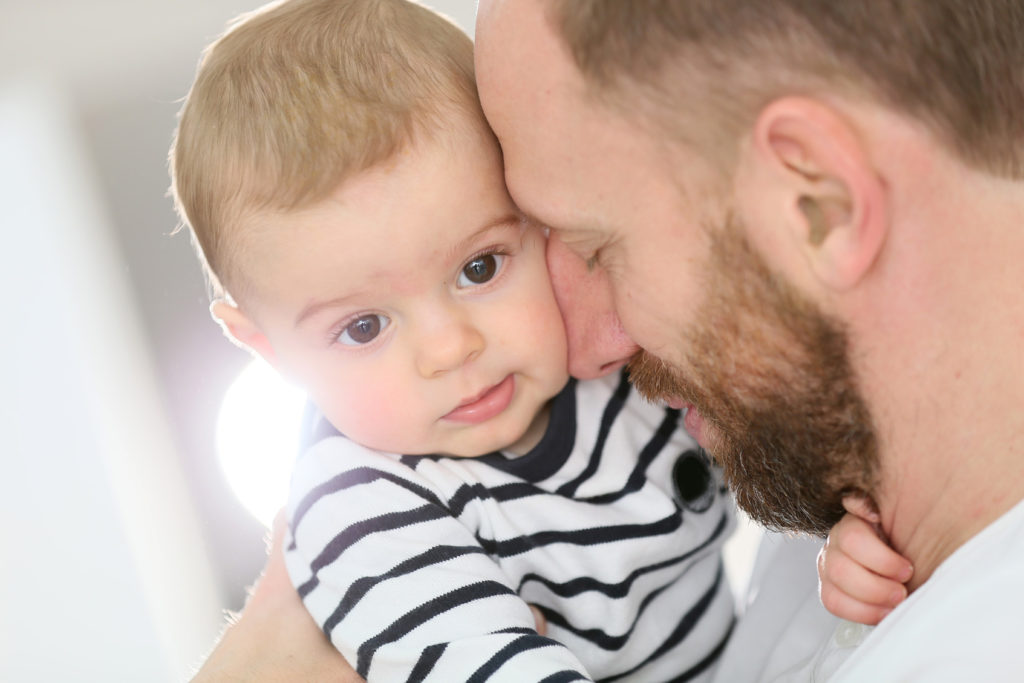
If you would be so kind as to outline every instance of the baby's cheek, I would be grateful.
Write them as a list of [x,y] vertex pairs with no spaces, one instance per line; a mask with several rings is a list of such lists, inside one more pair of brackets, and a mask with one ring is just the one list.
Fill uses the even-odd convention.
[[408,393],[400,388],[376,384],[357,391],[344,392],[333,399],[331,408],[324,411],[336,428],[354,441],[374,449],[399,452],[406,452],[402,441],[414,438],[418,430],[414,424],[414,416],[419,413]]

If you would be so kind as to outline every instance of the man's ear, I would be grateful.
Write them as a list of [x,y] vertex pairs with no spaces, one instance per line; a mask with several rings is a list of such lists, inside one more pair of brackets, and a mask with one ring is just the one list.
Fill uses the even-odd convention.
[[218,299],[211,304],[210,312],[215,321],[219,323],[226,335],[241,346],[248,349],[262,357],[270,366],[276,366],[276,356],[269,340],[252,319],[245,314],[235,305],[223,299]]
[[761,110],[753,130],[753,162],[762,166],[758,177],[769,182],[770,191],[761,195],[770,203],[757,208],[782,217],[788,229],[789,243],[802,253],[815,276],[830,288],[841,290],[855,286],[871,268],[882,248],[888,227],[885,186],[856,130],[838,110],[824,103],[804,97],[786,97],[772,102]]

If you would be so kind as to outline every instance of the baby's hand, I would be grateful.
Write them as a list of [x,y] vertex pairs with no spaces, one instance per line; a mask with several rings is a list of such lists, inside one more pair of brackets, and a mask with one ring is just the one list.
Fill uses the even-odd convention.
[[842,501],[848,513],[833,528],[817,559],[819,579],[819,593],[822,604],[832,613],[847,620],[870,625],[876,624],[908,596],[905,584],[913,574],[913,568],[909,561],[890,548],[881,534],[878,513],[866,498],[859,496],[848,496]]

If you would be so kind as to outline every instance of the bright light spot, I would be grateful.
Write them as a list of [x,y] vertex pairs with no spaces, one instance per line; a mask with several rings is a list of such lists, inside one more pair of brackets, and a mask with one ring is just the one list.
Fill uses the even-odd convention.
[[277,511],[285,505],[291,468],[299,447],[302,415],[305,399],[303,392],[285,382],[277,372],[261,360],[253,360],[240,374],[226,392],[217,421],[216,446],[223,470],[234,493],[248,511],[269,527]]

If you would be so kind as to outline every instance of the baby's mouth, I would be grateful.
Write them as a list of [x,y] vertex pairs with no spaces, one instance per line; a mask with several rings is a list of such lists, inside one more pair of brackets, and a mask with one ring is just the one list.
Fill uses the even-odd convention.
[[515,388],[514,376],[510,374],[500,382],[486,389],[477,395],[465,400],[454,409],[445,415],[443,419],[471,423],[482,422],[502,412],[511,401]]

